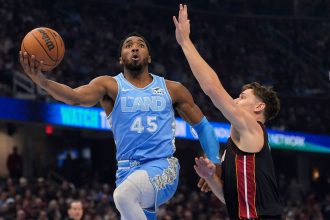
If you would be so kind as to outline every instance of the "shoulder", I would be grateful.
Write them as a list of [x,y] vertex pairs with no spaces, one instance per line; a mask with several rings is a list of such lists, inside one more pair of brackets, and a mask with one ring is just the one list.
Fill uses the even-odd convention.
[[167,80],[165,80],[166,85],[172,99],[173,103],[178,103],[176,102],[183,103],[192,102],[193,100],[192,96],[188,89],[182,84],[179,82]]
[[181,90],[186,89],[180,82],[168,80],[165,79],[165,83],[167,87],[167,88],[171,93],[171,91],[173,92],[177,92]]
[[256,121],[255,120],[255,124],[253,120],[253,123],[249,123],[249,125],[246,129],[242,129],[239,131],[235,128],[233,128],[233,132],[231,134],[232,140],[238,148],[244,152],[249,153],[256,153],[260,152],[267,141],[267,132],[266,134],[262,124]]

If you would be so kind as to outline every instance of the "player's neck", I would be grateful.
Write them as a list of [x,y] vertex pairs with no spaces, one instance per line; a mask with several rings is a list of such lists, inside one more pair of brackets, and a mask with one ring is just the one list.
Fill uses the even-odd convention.
[[255,117],[256,121],[259,121],[263,124],[265,124],[265,120],[264,116],[260,115],[256,115]]
[[139,88],[143,88],[152,82],[153,79],[151,75],[148,71],[138,72],[126,71],[125,70],[123,74],[125,78],[125,79],[135,86]]

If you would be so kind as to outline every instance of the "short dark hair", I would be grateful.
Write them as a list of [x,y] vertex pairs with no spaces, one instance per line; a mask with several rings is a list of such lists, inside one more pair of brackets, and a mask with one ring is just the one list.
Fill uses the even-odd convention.
[[274,91],[272,87],[267,87],[255,82],[244,85],[242,88],[242,92],[248,89],[252,89],[253,90],[253,94],[259,98],[266,104],[265,111],[265,120],[268,121],[274,118],[278,115],[280,108],[280,101],[278,97],[276,92]]
[[127,38],[134,36],[142,38],[144,42],[145,42],[148,49],[150,55],[150,46],[149,42],[145,39],[145,37],[140,34],[136,32],[133,32],[129,34],[121,40],[119,48],[119,57],[121,56],[121,52],[123,45]]
[[72,204],[75,203],[80,203],[82,206],[83,208],[83,202],[81,200],[75,199],[73,199],[69,201],[67,205],[68,205],[68,209],[71,209],[72,208]]

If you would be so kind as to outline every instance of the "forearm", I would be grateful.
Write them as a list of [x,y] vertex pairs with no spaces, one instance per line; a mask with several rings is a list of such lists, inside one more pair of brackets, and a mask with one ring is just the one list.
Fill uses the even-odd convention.
[[39,85],[42,88],[55,99],[59,101],[63,102],[67,104],[74,105],[78,105],[80,104],[79,97],[75,91],[70,87],[66,85],[50,80],[46,79],[43,79]]
[[213,163],[218,164],[220,163],[220,157],[219,153],[220,149],[220,146],[213,127],[204,116],[201,121],[193,126],[194,130],[198,133],[199,140],[206,155]]
[[203,91],[204,91],[208,96],[210,92],[216,83],[218,87],[220,84],[222,88],[222,86],[218,77],[214,70],[211,68],[201,56],[193,44],[190,39],[189,40],[185,40],[181,45],[183,51],[191,69],[195,77],[199,83]]
[[205,94],[208,95],[214,104],[231,123],[237,126],[241,126],[241,122],[237,122],[241,115],[241,113],[233,99],[226,91],[222,85],[218,76],[214,70],[208,65],[198,52],[193,44],[190,39],[186,39],[181,45],[183,51],[187,59],[191,69],[195,77],[196,78]]
[[221,181],[218,176],[214,174],[211,178],[207,179],[206,180],[207,184],[208,184],[212,191],[215,195],[221,202],[225,204],[225,201],[223,191],[223,186]]

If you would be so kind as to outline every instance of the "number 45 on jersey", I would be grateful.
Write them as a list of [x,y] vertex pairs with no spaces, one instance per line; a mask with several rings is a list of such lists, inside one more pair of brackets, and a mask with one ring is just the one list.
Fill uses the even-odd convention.
[[157,117],[155,116],[147,116],[146,119],[146,126],[143,126],[144,123],[142,123],[145,118],[144,118],[140,116],[138,117],[136,117],[130,127],[130,130],[139,133],[141,133],[145,130],[151,133],[155,132],[157,130],[158,126],[156,122]]

